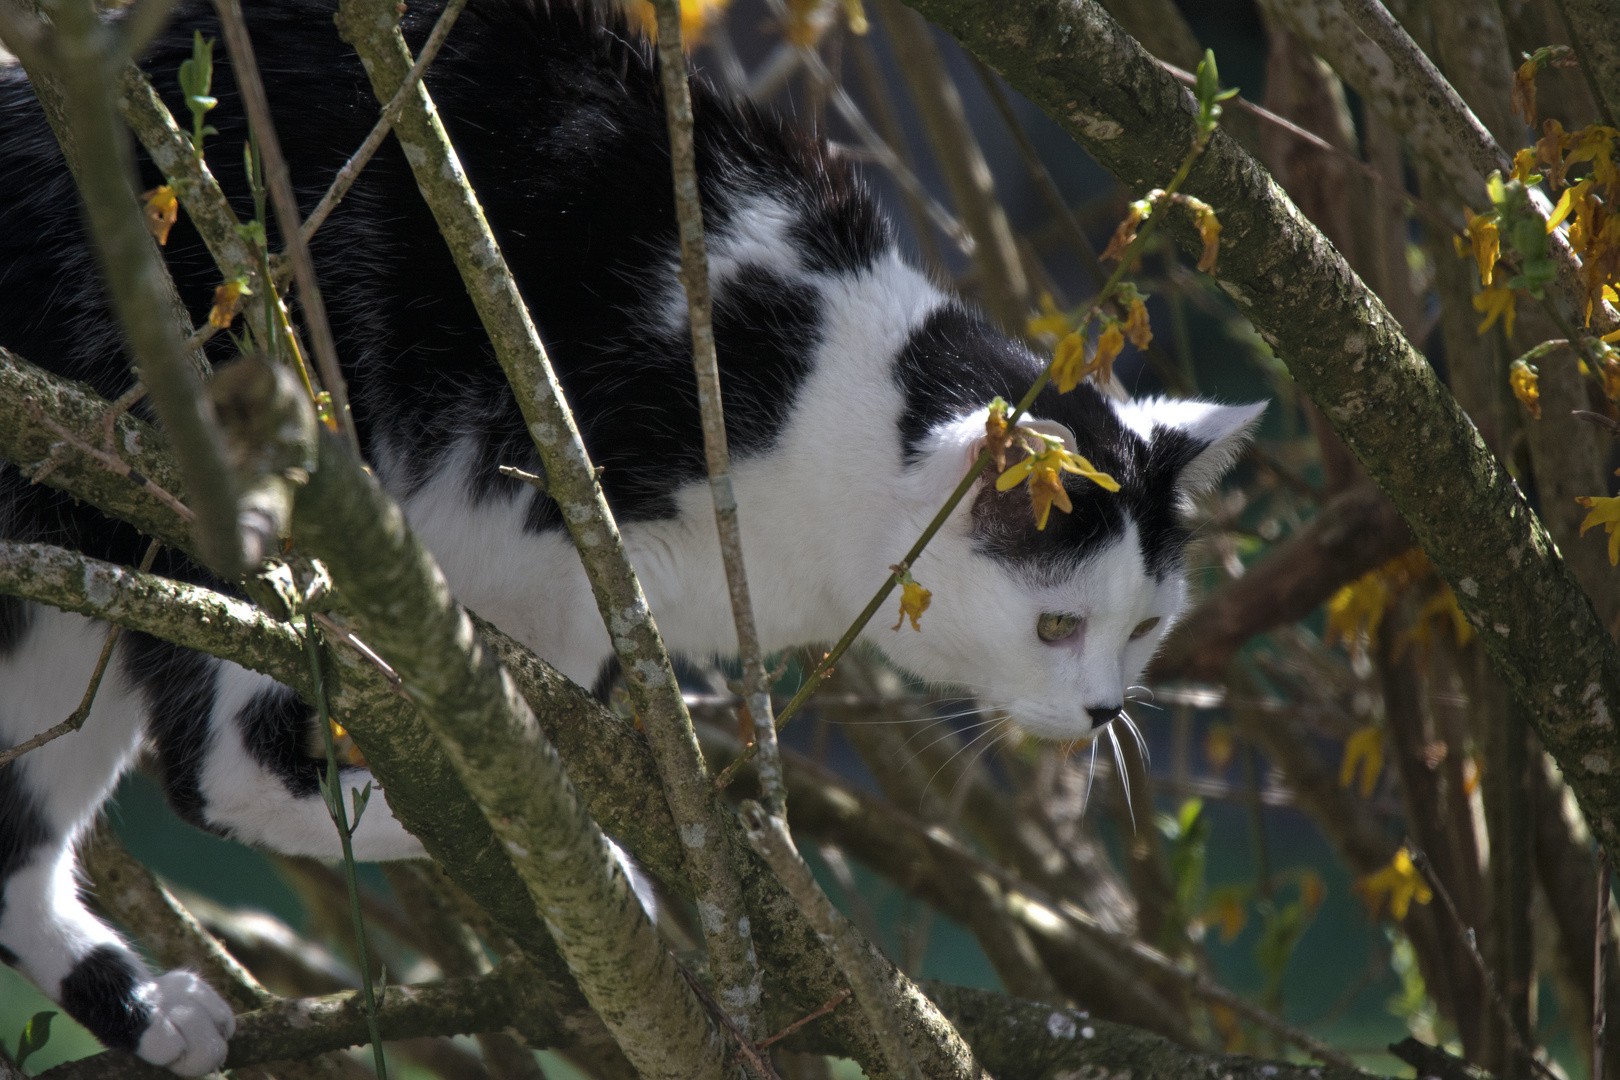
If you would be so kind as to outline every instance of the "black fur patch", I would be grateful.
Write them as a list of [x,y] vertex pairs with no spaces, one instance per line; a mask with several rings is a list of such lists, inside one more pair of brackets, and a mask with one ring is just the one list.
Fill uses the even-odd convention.
[[256,694],[238,714],[236,720],[247,751],[258,764],[277,777],[293,797],[308,797],[319,793],[319,774],[325,764],[310,755],[310,735],[313,724],[311,708],[292,689],[276,686]]
[[74,1019],[78,1021],[110,1049],[134,1051],[150,1020],[150,1009],[133,995],[141,979],[121,951],[105,945],[93,950],[76,964],[60,984],[60,1003]]
[[120,648],[125,672],[133,685],[138,686],[146,701],[149,733],[156,747],[161,783],[171,807],[185,821],[218,834],[222,831],[208,824],[204,812],[207,804],[200,787],[201,768],[210,744],[209,718],[214,708],[219,661],[142,633],[125,633]]
[[26,634],[33,621],[34,608],[30,604],[16,597],[6,596],[0,598],[0,657],[9,656]]
[[[1187,534],[1176,513],[1176,477],[1204,446],[1178,430],[1157,428],[1148,442],[1126,427],[1092,384],[1084,383],[1066,395],[1049,384],[1036,399],[1029,415],[1062,423],[1074,433],[1078,452],[1121,483],[1121,491],[1111,494],[1085,478],[1063,473],[1074,512],[1052,511],[1045,530],[1037,530],[1025,487],[1002,493],[986,482],[975,498],[972,512],[979,549],[985,554],[1042,576],[1069,574],[1082,561],[1123,535],[1128,520],[1136,522],[1145,566],[1159,579],[1180,565]],[[915,461],[928,434],[937,427],[988,404],[996,395],[1016,403],[1042,371],[1045,363],[959,305],[949,304],[935,311],[912,336],[895,361],[894,374],[906,398],[900,429],[906,459]]]

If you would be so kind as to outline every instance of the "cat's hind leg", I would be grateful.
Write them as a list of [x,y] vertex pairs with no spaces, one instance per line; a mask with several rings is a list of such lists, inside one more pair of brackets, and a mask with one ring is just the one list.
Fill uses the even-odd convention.
[[[219,1067],[235,1022],[226,1003],[194,973],[179,970],[155,978],[126,943],[83,905],[74,854],[76,845],[142,744],[143,730],[141,700],[115,662],[109,669],[83,728],[34,750],[0,770],[0,960],[19,969],[109,1047],[134,1051],[146,1060],[191,1076]],[[108,632],[105,624],[6,598],[0,600],[0,745],[12,746],[61,721],[78,705]]]

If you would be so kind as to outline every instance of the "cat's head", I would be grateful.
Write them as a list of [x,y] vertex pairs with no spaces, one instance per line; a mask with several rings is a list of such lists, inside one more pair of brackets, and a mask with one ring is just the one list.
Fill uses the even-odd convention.
[[[912,569],[917,581],[933,594],[919,633],[909,628],[869,636],[898,664],[929,680],[960,685],[1034,734],[1058,739],[1086,737],[1116,716],[1187,599],[1182,555],[1190,534],[1185,521],[1192,498],[1217,486],[1251,435],[1266,404],[1236,405],[1156,398],[1117,404],[1087,383],[1062,396],[1050,388],[1037,399],[1025,424],[1058,438],[1120,484],[1117,493],[1072,472],[1062,474],[1073,512],[1052,508],[1044,529],[1038,529],[1027,483],[1000,492],[993,469],[980,480]],[[942,503],[984,445],[986,411],[983,407],[930,423],[908,447],[909,475],[921,505]],[[1008,465],[1024,455],[1013,449]]]

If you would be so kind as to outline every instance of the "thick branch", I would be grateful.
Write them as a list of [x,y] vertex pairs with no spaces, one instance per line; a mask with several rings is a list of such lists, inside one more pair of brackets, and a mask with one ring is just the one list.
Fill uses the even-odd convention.
[[[1620,769],[1620,737],[1611,718],[1620,706],[1620,653],[1521,493],[1421,355],[1404,339],[1395,320],[1237,142],[1218,133],[1190,176],[1186,190],[1219,208],[1226,228],[1217,279],[1331,421],[1412,527],[1413,533],[1450,583],[1513,694],[1561,765],[1604,844],[1620,842],[1620,788],[1609,776]],[[973,0],[916,0],[916,5],[999,71],[1132,189],[1139,192],[1165,181],[1195,136],[1190,96],[1091,0],[1009,0],[990,11]],[[1190,221],[1172,219],[1172,229],[1191,251],[1198,243]]]
[[[671,663],[552,367],[490,228],[423,85],[419,84],[396,121],[395,132],[452,254],[519,405],[544,466],[547,493],[556,501],[577,549],[621,665],[633,705],[648,731],[670,807],[685,837],[692,839],[686,870],[710,916],[704,919],[706,933],[736,938],[735,943],[718,943],[723,954],[734,948],[740,966],[748,951],[739,890],[724,843],[704,844],[702,838],[728,836],[722,824],[723,805],[708,778]],[[379,101],[389,102],[407,77],[412,61],[396,22],[397,13],[390,0],[343,0],[340,29],[362,57]],[[751,978],[738,993],[751,997],[757,985]]]
[[368,641],[393,667],[507,849],[583,991],[637,1069],[646,1077],[722,1077],[726,1046],[655,931],[555,752],[494,655],[481,648],[471,623],[452,598],[435,562],[405,525],[400,511],[355,459],[329,438],[323,438],[320,465],[297,499],[294,528],[302,544],[324,561]]
[[1233,655],[1253,636],[1305,618],[1342,586],[1412,546],[1411,532],[1387,498],[1366,484],[1333,499],[1304,527],[1273,548],[1241,577],[1230,581],[1206,597],[1174,630],[1149,668],[1152,680],[1176,679],[1219,680]]
[[201,397],[198,376],[183,352],[162,285],[165,271],[133,198],[133,163],[128,142],[114,108],[113,68],[122,62],[122,44],[115,29],[103,23],[91,3],[72,0],[55,6],[53,27],[35,35],[19,34],[13,27],[25,18],[16,8],[0,8],[0,28],[19,46],[31,36],[38,40],[18,51],[61,83],[66,114],[75,136],[79,167],[76,175],[109,293],[139,370],[175,446],[199,520],[197,538],[209,564],[233,578],[240,569],[241,553],[236,531],[234,488],[223,458],[218,433]]

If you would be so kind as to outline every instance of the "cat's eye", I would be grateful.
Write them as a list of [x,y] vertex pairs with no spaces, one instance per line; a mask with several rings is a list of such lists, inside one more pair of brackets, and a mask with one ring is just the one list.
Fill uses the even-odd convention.
[[1145,636],[1149,633],[1157,626],[1160,621],[1160,617],[1151,617],[1140,622],[1133,630],[1130,635],[1130,640],[1137,640]]
[[1042,613],[1037,620],[1037,633],[1040,639],[1047,642],[1057,642],[1072,636],[1079,627],[1081,620],[1078,615],[1057,613]]

